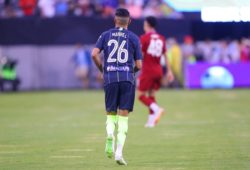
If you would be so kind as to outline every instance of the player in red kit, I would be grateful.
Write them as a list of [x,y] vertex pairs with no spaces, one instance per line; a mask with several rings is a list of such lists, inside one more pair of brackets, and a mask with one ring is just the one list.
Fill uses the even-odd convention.
[[166,75],[169,82],[173,81],[174,77],[167,59],[166,50],[166,42],[165,37],[161,35],[156,32],[155,28],[157,24],[157,21],[155,17],[150,16],[145,18],[144,24],[144,28],[145,34],[140,37],[142,47],[143,57],[143,63],[141,73],[138,79],[138,96],[140,101],[149,108],[149,115],[148,120],[145,127],[154,127],[159,121],[161,116],[164,112],[164,109],[159,106],[156,101],[155,96],[156,91],[159,90],[163,76],[163,69],[160,63],[160,58],[164,55],[166,64],[168,70]]

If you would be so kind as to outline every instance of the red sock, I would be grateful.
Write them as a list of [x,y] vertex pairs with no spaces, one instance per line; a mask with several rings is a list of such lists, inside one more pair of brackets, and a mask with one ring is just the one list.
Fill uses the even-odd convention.
[[141,95],[140,97],[139,95],[139,100],[144,104],[149,107],[150,105],[150,103],[151,105],[154,101],[148,97],[144,96],[146,95]]
[[155,103],[157,103],[155,97],[156,96],[149,96],[150,99]]
[[149,108],[149,114],[151,114],[151,115],[155,113]]

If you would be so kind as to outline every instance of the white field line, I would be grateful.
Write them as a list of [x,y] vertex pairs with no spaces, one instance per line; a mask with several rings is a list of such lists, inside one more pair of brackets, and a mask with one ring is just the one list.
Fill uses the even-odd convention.
[[95,150],[91,149],[65,149],[62,151],[67,152],[91,152]]
[[10,148],[23,147],[30,147],[30,145],[10,145],[0,144],[0,148]]
[[18,154],[25,153],[23,151],[0,151],[0,154]]
[[175,168],[171,168],[168,170],[182,170],[186,169],[181,167],[177,167]]
[[49,158],[52,158],[56,159],[67,158],[85,158],[83,156],[69,155],[54,155]]

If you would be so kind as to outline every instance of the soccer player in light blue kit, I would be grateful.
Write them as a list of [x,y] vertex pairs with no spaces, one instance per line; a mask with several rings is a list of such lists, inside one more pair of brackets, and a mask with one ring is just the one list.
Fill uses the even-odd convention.
[[[117,147],[115,153],[115,158],[116,162],[120,165],[127,165],[126,161],[123,158],[123,148],[125,141],[128,129],[128,118],[129,112],[133,111],[134,100],[135,96],[135,72],[141,68],[141,62],[142,56],[139,38],[133,33],[127,29],[130,22],[130,14],[126,9],[120,8],[116,10],[115,17],[115,27],[107,31],[103,32],[97,41],[96,46],[92,52],[92,57],[96,65],[103,74],[104,81],[105,101],[107,116],[106,127],[107,135],[105,152],[110,159],[114,153],[115,140],[114,133],[116,126],[118,126],[117,139]],[[102,50],[104,54],[104,65],[101,61],[99,55]]]

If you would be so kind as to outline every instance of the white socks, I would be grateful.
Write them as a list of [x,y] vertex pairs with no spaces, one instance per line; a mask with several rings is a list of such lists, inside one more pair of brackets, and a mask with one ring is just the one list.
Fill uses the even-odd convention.
[[115,157],[119,159],[120,158],[122,157],[123,146],[121,144],[117,144],[117,148],[115,153]]
[[120,116],[118,116],[118,126],[117,141],[117,147],[115,155],[117,157],[122,157],[122,153],[124,144],[126,139],[128,128],[128,117]]
[[153,123],[155,119],[155,115],[153,114],[149,114],[148,118],[148,122],[151,123]]
[[160,108],[156,103],[151,103],[153,104],[149,104],[151,105],[149,106],[151,110],[155,113],[157,113],[158,112]]

